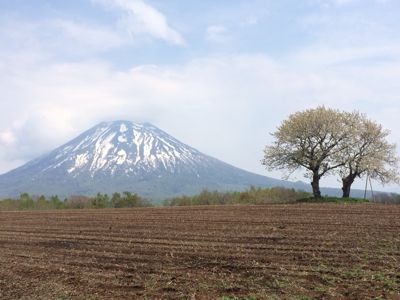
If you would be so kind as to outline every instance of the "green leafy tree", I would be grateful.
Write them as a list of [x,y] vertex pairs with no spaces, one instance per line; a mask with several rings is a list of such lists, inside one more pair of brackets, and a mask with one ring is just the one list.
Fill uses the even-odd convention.
[[34,207],[34,202],[31,196],[27,193],[24,193],[20,195],[20,200],[21,208],[24,209],[33,209]]
[[56,195],[50,197],[50,205],[52,209],[60,209],[64,208],[64,203],[59,199],[60,198]]
[[123,207],[123,198],[122,198],[120,193],[116,192],[112,194],[111,201],[113,207],[115,208],[119,208]]
[[39,197],[36,201],[36,208],[40,210],[48,209],[49,207],[49,202],[47,201],[45,196],[43,195]]
[[93,198],[91,200],[91,206],[94,208],[104,208],[109,207],[109,202],[110,204],[109,197],[107,194],[97,193],[97,195]]
[[126,191],[124,192],[123,193],[123,200],[124,206],[122,207],[134,207],[138,206],[138,204],[140,197],[135,193],[133,193]]

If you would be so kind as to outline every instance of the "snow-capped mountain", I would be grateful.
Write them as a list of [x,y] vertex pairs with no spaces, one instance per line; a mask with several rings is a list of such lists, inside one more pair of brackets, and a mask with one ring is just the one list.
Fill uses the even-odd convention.
[[153,173],[161,174],[166,173],[172,174],[187,171],[196,172],[197,168],[205,165],[214,163],[213,159],[202,154],[198,151],[180,142],[163,131],[148,123],[138,124],[125,121],[115,121],[117,122],[101,123],[67,144],[57,149],[48,155],[32,162],[27,167],[37,166],[36,172],[40,173],[51,172],[56,169],[63,169],[69,176],[76,177],[87,175],[93,178],[99,176],[108,176],[112,177],[124,175],[131,176],[141,176]]
[[260,186],[274,186],[279,185],[304,188],[304,184],[287,182],[258,175],[241,170],[202,153],[178,140],[156,127],[148,123],[138,124],[127,121],[102,122],[85,132],[73,140],[49,153],[1,176],[0,177],[0,197],[11,196],[16,196],[23,192],[48,195],[57,194],[64,196],[75,194],[94,194],[98,192],[114,192],[131,191],[152,198],[162,198],[175,195],[196,193],[203,189],[238,190],[246,188],[251,185]]

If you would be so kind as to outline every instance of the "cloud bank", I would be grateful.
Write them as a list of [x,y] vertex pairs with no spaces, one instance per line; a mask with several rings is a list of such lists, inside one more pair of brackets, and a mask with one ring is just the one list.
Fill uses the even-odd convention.
[[183,45],[186,43],[180,33],[170,27],[165,16],[163,14],[153,7],[140,0],[92,0],[93,3],[102,5],[107,8],[120,10],[122,14],[119,21],[119,25],[122,27],[134,38],[141,35],[148,35],[157,39],[161,39],[173,44],[179,45]]

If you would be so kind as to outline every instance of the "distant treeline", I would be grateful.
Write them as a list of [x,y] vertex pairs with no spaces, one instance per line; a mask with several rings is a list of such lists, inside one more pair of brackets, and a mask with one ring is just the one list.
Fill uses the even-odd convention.
[[215,191],[211,192],[206,190],[202,191],[200,194],[192,196],[181,196],[168,199],[163,202],[163,206],[180,206],[201,205],[252,204],[292,203],[323,202],[350,203],[361,203],[368,202],[388,204],[400,204],[400,194],[379,192],[374,195],[373,199],[353,198],[341,198],[325,196],[319,199],[314,198],[311,193],[281,187],[265,188],[258,188],[252,187],[244,192],[219,192]]
[[206,190],[202,191],[200,194],[192,196],[181,196],[168,199],[163,202],[164,206],[177,206],[200,205],[211,205],[256,204],[286,203],[295,202],[300,199],[308,198],[312,194],[302,191],[298,191],[294,189],[289,189],[280,187],[266,188],[259,188],[251,187],[250,189],[240,192],[221,192],[215,191],[211,192]]
[[[107,194],[98,193],[95,197],[79,196],[72,196],[61,201],[58,196],[47,197],[43,196],[37,197],[24,193],[17,199],[8,199],[0,200],[0,210],[41,210],[64,209],[87,209],[110,208],[119,208],[148,207],[153,205],[150,201],[134,193],[127,192],[121,193],[114,193],[110,196]],[[258,188],[252,187],[247,190],[239,192],[223,192],[203,190],[201,193],[191,196],[181,196],[167,199],[160,203],[164,206],[180,206],[203,205],[224,205],[253,204],[257,205],[279,203],[311,202],[315,201],[310,193],[293,189],[279,187],[267,188]],[[400,204],[400,195],[392,193],[379,193],[374,196],[373,202],[391,204]],[[321,202],[336,202],[343,199],[339,198],[329,197],[318,200]],[[361,199],[349,199],[349,202],[365,202]]]
[[[72,196],[61,201],[58,196],[44,197],[46,196],[32,196],[27,193],[23,193],[18,199],[8,199],[0,200],[0,210],[42,210],[63,209],[116,208],[145,207],[152,206],[151,202],[134,193],[129,192],[115,193],[110,196],[107,194],[98,193],[95,197],[80,196]],[[203,190],[200,194],[192,196],[181,196],[164,200],[161,205],[168,206],[207,205],[247,204],[287,203],[296,201],[310,196],[309,193],[292,189],[278,187],[270,188],[258,188],[252,187],[247,190],[240,192],[223,192]]]
[[378,203],[391,204],[400,204],[400,194],[392,193],[379,193],[375,195],[374,196],[374,202]]
[[53,196],[49,197],[41,196],[37,197],[24,193],[17,199],[5,199],[0,201],[0,210],[41,210],[64,209],[80,209],[95,208],[93,209],[102,208],[120,208],[141,207],[152,206],[151,202],[141,197],[134,193],[128,192],[121,193],[113,193],[111,197],[109,195],[100,193],[93,197],[81,196],[72,196],[61,201],[58,196]]

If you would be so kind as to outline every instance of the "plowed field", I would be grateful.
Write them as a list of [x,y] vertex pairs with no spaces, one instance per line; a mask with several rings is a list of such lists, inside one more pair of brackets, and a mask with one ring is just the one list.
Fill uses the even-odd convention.
[[298,204],[292,205],[156,208],[30,212],[0,212],[0,299],[135,299],[139,298],[188,299],[264,299],[361,299],[378,297],[400,299],[400,206],[368,204]]

